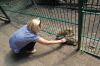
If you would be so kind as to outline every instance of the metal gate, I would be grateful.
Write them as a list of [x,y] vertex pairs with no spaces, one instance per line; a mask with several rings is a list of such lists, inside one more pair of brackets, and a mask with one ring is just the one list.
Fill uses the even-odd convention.
[[84,51],[92,54],[100,57],[100,0],[88,0],[88,2],[87,3],[81,2],[85,0],[80,0],[81,5],[80,3],[81,7],[80,6],[81,13],[80,14],[81,16],[79,20],[80,21],[82,21],[82,28],[81,39],[82,37],[81,44],[81,50],[83,50]]

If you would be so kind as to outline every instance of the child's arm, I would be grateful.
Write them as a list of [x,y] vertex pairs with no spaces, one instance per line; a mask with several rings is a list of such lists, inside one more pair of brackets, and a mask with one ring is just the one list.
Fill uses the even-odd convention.
[[58,40],[52,40],[50,41],[45,39],[41,37],[38,37],[40,38],[36,41],[39,42],[41,44],[45,45],[49,45],[62,43],[66,42],[66,39],[65,38]]

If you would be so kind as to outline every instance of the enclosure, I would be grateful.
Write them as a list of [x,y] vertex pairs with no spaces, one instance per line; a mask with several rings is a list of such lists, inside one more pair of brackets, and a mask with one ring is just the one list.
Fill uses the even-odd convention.
[[[40,18],[42,23],[43,23],[42,27],[43,29],[42,31],[47,33],[51,35],[55,38],[55,37],[59,31],[63,31],[65,29],[69,27],[71,27],[74,31],[75,36],[74,36],[78,41],[78,50],[84,51],[86,52],[94,55],[100,57],[100,0],[53,0],[56,2],[54,2],[50,0],[45,1],[45,0],[27,0],[4,0],[0,2],[0,6],[5,10],[10,18],[12,18],[11,21],[14,22],[18,23],[19,25],[23,25],[27,23],[30,20],[36,17],[38,17]],[[1,14],[0,18],[3,17],[4,19],[5,15],[1,12],[3,12],[1,9],[0,16]],[[9,21],[9,18],[8,19]]]

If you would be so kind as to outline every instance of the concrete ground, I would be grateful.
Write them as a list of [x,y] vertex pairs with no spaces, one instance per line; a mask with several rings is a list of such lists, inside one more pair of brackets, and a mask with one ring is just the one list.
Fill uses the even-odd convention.
[[[11,51],[9,47],[9,38],[13,32],[17,30],[19,26],[18,25],[13,23],[7,24],[6,25],[2,22],[0,22],[0,66],[100,66],[100,59],[99,59],[95,57],[85,53],[81,54],[82,53],[78,52],[75,51],[76,47],[66,45],[62,46],[58,45],[60,44],[49,46],[42,45],[38,43],[36,45],[37,52],[34,54],[26,55],[28,54],[19,56],[18,57],[14,55]],[[55,38],[55,37],[44,32],[41,32],[38,34],[45,38],[50,40]]]

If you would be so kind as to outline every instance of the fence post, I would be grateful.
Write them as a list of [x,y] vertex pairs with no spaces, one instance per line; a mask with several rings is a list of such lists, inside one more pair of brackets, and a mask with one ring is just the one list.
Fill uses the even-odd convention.
[[10,23],[12,21],[10,19],[2,7],[0,5],[0,9],[2,13],[3,13],[5,17],[0,16],[0,20],[6,21],[4,22],[6,23]]
[[81,39],[82,31],[83,19],[83,11],[82,13],[83,7],[83,0],[78,0],[78,49],[76,50],[80,50],[81,46]]
[[29,0],[33,3],[31,4],[34,5],[32,4],[37,5],[36,2],[36,0]]

